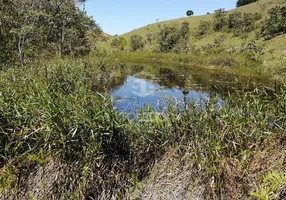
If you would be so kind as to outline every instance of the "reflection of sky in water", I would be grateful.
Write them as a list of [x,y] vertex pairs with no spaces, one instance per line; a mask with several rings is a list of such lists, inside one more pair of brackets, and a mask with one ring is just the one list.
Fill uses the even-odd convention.
[[185,101],[192,101],[201,105],[208,100],[210,96],[208,93],[194,90],[185,90],[182,88],[177,87],[171,88],[167,88],[156,83],[155,84],[156,79],[152,76],[153,83],[152,81],[134,77],[135,76],[128,76],[124,84],[119,89],[115,90],[110,93],[113,98],[114,107],[119,111],[124,111],[129,113],[134,112],[139,109],[148,106],[154,109],[158,112],[163,112],[164,108],[167,106],[167,102],[179,103],[183,106]]

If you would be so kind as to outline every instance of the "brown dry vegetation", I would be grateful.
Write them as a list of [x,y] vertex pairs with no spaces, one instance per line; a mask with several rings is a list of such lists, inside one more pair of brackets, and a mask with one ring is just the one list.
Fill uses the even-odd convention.
[[[214,177],[207,179],[203,171],[194,165],[190,151],[188,150],[169,149],[162,160],[158,161],[154,166],[149,178],[142,182],[138,189],[134,194],[137,198],[144,200],[153,199],[176,199],[180,200],[187,199],[195,199],[199,200],[204,199],[218,199],[215,193]],[[255,191],[259,186],[258,184],[265,174],[270,171],[274,171],[285,172],[286,152],[285,146],[279,141],[272,141],[269,147],[269,140],[263,144],[264,148],[259,152],[247,158],[246,156],[239,159],[231,158],[223,158],[223,172],[221,178],[221,196],[227,200],[240,199],[251,200],[256,199],[248,194],[249,191]]]

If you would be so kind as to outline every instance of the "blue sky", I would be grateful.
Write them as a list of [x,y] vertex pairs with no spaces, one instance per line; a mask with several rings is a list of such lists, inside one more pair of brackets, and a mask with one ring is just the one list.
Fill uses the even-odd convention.
[[106,33],[113,35],[118,34],[122,34],[133,30],[134,29],[139,28],[148,24],[155,23],[156,18],[161,21],[178,18],[186,16],[186,11],[190,9],[194,11],[195,15],[203,15],[208,12],[212,12],[216,9],[220,8],[224,8],[227,10],[234,8],[236,4],[237,0],[221,0],[217,1],[213,0],[89,0],[86,4],[86,8],[88,15],[91,15]]

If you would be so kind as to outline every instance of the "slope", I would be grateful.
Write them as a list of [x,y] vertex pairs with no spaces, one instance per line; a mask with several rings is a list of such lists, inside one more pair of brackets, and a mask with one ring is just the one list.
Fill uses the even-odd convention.
[[[153,39],[152,44],[145,43],[144,51],[148,51],[152,52],[156,47],[156,35],[163,26],[171,26],[180,27],[183,22],[188,22],[190,31],[189,44],[193,49],[199,49],[207,47],[219,41],[224,49],[233,49],[231,48],[243,49],[248,42],[254,40],[257,45],[262,48],[263,52],[261,57],[265,66],[261,69],[266,71],[264,72],[273,71],[274,76],[279,75],[282,69],[283,72],[286,67],[286,34],[281,35],[269,40],[265,40],[261,37],[256,36],[260,34],[264,19],[268,17],[268,11],[272,6],[279,5],[286,5],[286,0],[260,0],[260,1],[227,11],[228,14],[237,11],[244,13],[258,13],[262,16],[261,20],[257,21],[254,30],[246,34],[238,36],[234,36],[234,33],[230,31],[224,31],[216,32],[210,27],[207,33],[203,35],[198,34],[200,22],[203,21],[209,22],[211,27],[214,19],[214,14],[209,14],[201,16],[196,16],[179,18],[147,25],[143,27],[121,35],[127,42],[124,51],[130,51],[130,37],[133,35],[138,35],[142,37],[145,42],[147,39],[147,35],[151,35]],[[117,51],[117,49],[111,48],[111,43],[114,38],[109,38],[108,40],[102,43],[98,44],[98,47],[110,51]]]

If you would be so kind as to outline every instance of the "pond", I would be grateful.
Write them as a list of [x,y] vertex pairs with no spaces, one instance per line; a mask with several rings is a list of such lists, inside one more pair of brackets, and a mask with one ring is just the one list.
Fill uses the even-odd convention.
[[122,80],[114,86],[110,86],[109,90],[108,90],[113,99],[113,104],[115,109],[121,112],[133,113],[140,109],[147,107],[150,107],[158,112],[162,112],[170,102],[180,104],[183,106],[188,101],[192,101],[201,105],[203,104],[213,97],[217,97],[221,105],[225,96],[231,93],[236,93],[250,91],[259,86],[263,86],[265,83],[257,79],[249,78],[242,78],[234,76],[210,73],[204,70],[192,69],[186,67],[178,66],[139,66],[137,65],[123,73],[113,78],[113,79]]

